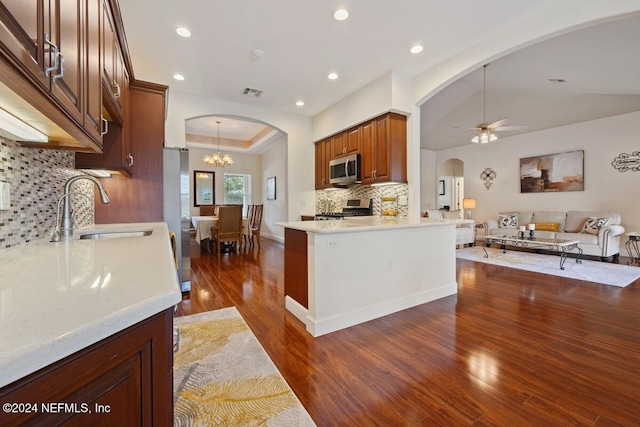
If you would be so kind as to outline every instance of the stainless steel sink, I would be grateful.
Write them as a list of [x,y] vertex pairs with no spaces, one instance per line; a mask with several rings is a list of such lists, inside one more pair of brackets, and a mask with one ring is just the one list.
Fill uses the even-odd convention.
[[107,239],[122,238],[141,237],[148,236],[152,234],[153,230],[149,229],[143,230],[124,230],[102,231],[98,231],[85,233],[80,235],[79,239],[83,240],[90,239]]

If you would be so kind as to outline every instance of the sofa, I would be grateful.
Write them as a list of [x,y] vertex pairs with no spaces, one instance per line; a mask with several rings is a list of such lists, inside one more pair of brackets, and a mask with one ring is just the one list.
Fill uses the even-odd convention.
[[447,221],[456,221],[456,245],[464,245],[468,244],[473,247],[475,240],[475,222],[470,220],[463,220],[461,211],[433,210],[428,210],[423,213],[423,217],[424,217]]
[[520,226],[526,227],[525,236],[529,235],[529,224],[534,224],[535,230],[535,237],[578,240],[584,255],[597,256],[603,261],[607,261],[609,257],[618,258],[620,251],[620,242],[625,230],[620,224],[621,219],[619,214],[605,211],[585,211],[571,210],[566,212],[546,211],[517,211],[499,212],[497,219],[483,221],[485,236],[496,236],[503,235],[515,237],[518,233]]

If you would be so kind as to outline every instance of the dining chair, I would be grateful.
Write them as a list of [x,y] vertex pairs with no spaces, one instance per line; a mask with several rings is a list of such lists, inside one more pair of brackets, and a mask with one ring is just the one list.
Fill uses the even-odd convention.
[[235,206],[220,206],[218,209],[218,215],[217,224],[212,229],[211,234],[212,236],[211,241],[214,251],[220,254],[220,243],[231,243],[234,248],[241,249],[242,241],[242,205],[237,205]]
[[244,226],[244,220],[242,229],[243,239],[245,246],[245,248],[248,243],[250,238],[250,231],[251,233],[250,227],[254,209],[254,205],[250,204],[247,208],[247,214],[245,218],[247,218],[247,227]]
[[249,219],[249,237],[251,245],[255,244],[254,243],[254,237],[257,237],[257,243],[260,247],[260,233],[262,220],[263,208],[263,204],[257,204],[253,206],[252,215]]
[[214,214],[216,206],[214,205],[203,205],[199,207],[200,216],[214,216]]

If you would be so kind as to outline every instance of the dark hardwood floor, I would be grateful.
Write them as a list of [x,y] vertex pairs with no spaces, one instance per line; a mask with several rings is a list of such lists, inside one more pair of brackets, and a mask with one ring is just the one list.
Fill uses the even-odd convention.
[[473,426],[640,425],[640,279],[624,289],[461,260],[457,261],[458,294],[314,339],[297,319],[284,309],[283,244],[263,237],[262,247],[231,255],[201,254],[195,241],[192,247],[192,293],[179,305],[178,316],[232,306],[236,307],[318,426]]

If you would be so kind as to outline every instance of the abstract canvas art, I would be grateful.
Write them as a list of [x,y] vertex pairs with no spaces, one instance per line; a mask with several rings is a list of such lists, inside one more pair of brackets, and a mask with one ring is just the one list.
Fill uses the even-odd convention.
[[524,158],[520,159],[520,175],[521,193],[553,192],[570,191],[584,191],[584,150]]

